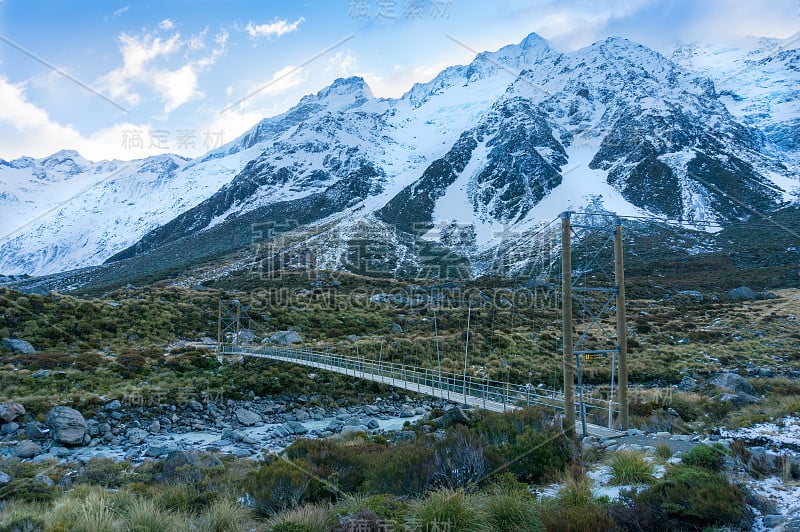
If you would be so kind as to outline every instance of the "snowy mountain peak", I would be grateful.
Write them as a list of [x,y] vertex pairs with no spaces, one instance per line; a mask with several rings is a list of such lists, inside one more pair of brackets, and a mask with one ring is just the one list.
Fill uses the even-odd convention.
[[345,109],[359,106],[369,100],[374,98],[371,90],[363,78],[358,76],[354,76],[346,78],[338,78],[330,85],[320,90],[314,95],[308,95],[301,99],[299,106],[311,103],[315,103],[322,104],[329,108],[334,108]]

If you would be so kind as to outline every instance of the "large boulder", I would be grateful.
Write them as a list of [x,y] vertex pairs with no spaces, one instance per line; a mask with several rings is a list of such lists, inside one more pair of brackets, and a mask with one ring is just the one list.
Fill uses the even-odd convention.
[[145,441],[149,434],[148,432],[140,428],[129,428],[126,433],[126,436],[129,444],[134,445],[140,445]]
[[741,286],[730,290],[727,294],[727,298],[735,300],[753,300],[757,299],[757,295],[750,288],[745,286]]
[[240,423],[246,426],[251,426],[256,424],[262,421],[261,416],[257,413],[247,409],[243,408],[238,408],[235,412],[236,417]]
[[85,443],[88,428],[85,420],[81,413],[74,409],[64,406],[56,406],[49,411],[46,418],[46,424],[50,431],[50,435],[54,441],[68,445],[81,445]]
[[0,418],[3,422],[8,423],[12,421],[21,415],[25,414],[25,410],[24,406],[18,403],[5,403],[0,405]]
[[12,352],[16,352],[24,354],[33,354],[36,352],[33,346],[28,342],[24,340],[12,338],[2,338],[2,346],[6,349]]
[[41,453],[42,449],[38,444],[29,440],[24,440],[19,443],[15,453],[18,458],[25,459],[33,458],[34,457]]
[[276,345],[289,345],[302,342],[301,336],[295,331],[289,330],[285,331],[279,331],[275,333],[269,338],[269,342]]
[[193,482],[197,482],[203,479],[203,469],[208,468],[221,466],[222,462],[212,455],[201,454],[196,451],[190,451],[177,450],[169,452],[163,463],[163,473],[156,479],[160,482],[177,482],[182,483]]
[[742,393],[750,395],[757,395],[757,392],[749,382],[738,374],[729,372],[726,372],[715,375],[712,379],[709,380],[709,384],[730,392],[738,394]]

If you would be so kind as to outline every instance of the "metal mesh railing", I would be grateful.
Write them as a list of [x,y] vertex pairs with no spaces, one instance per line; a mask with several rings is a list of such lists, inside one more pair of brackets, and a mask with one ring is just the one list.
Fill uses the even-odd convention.
[[[250,356],[300,364],[393,386],[427,395],[496,411],[502,411],[524,405],[538,405],[563,410],[564,406],[563,392],[539,388],[449,372],[431,368],[423,368],[394,362],[353,357],[304,347],[286,347],[247,345],[223,345],[221,354]],[[609,410],[609,401],[584,396],[584,407],[588,413],[593,412],[607,416],[609,411],[618,412],[618,403],[612,403]]]

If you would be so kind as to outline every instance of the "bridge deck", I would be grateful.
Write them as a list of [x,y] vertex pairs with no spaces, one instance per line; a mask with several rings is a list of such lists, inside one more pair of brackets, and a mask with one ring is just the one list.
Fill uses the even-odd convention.
[[[307,349],[248,346],[224,346],[221,354],[247,356],[297,364],[380,383],[434,397],[496,412],[502,412],[519,408],[518,404],[539,405],[563,409],[563,397],[560,392],[521,388],[516,384],[485,379],[477,380],[473,378],[460,376],[451,373],[387,362],[366,360]],[[623,432],[587,423],[587,434],[603,438],[623,436]],[[609,403],[593,400],[586,407],[606,411]],[[576,432],[581,435],[582,429],[580,422],[576,424]]]

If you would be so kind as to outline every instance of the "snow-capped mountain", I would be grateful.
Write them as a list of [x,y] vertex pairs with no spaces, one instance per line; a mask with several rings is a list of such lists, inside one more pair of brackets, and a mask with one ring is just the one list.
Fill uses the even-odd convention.
[[[7,274],[41,274],[140,257],[157,248],[162,258],[170,254],[195,260],[239,248],[268,233],[312,227],[315,237],[327,247],[321,266],[341,267],[354,239],[377,234],[384,244],[401,248],[418,239],[438,240],[437,225],[455,220],[468,226],[475,241],[463,248],[468,253],[485,253],[500,243],[499,233],[530,231],[565,209],[590,205],[624,214],[668,217],[699,224],[740,220],[756,212],[769,212],[797,198],[797,50],[768,41],[772,55],[753,60],[753,51],[730,53],[696,45],[679,47],[670,59],[626,39],[612,38],[568,54],[557,51],[534,33],[520,43],[478,55],[470,65],[448,67],[428,83],[417,84],[400,99],[376,99],[362,78],[339,79],[280,116],[264,119],[242,137],[193,161],[169,155],[136,161],[91,163],[64,151],[43,160],[21,159],[0,165],[4,207],[29,201],[41,174],[53,182],[85,185],[85,192],[73,198],[53,196],[26,220],[22,206],[8,227],[28,223],[0,240],[0,272]],[[739,64],[747,66],[751,82],[720,89]],[[413,251],[393,250],[394,269],[414,261]],[[715,70],[705,67],[715,61],[729,66]]]

